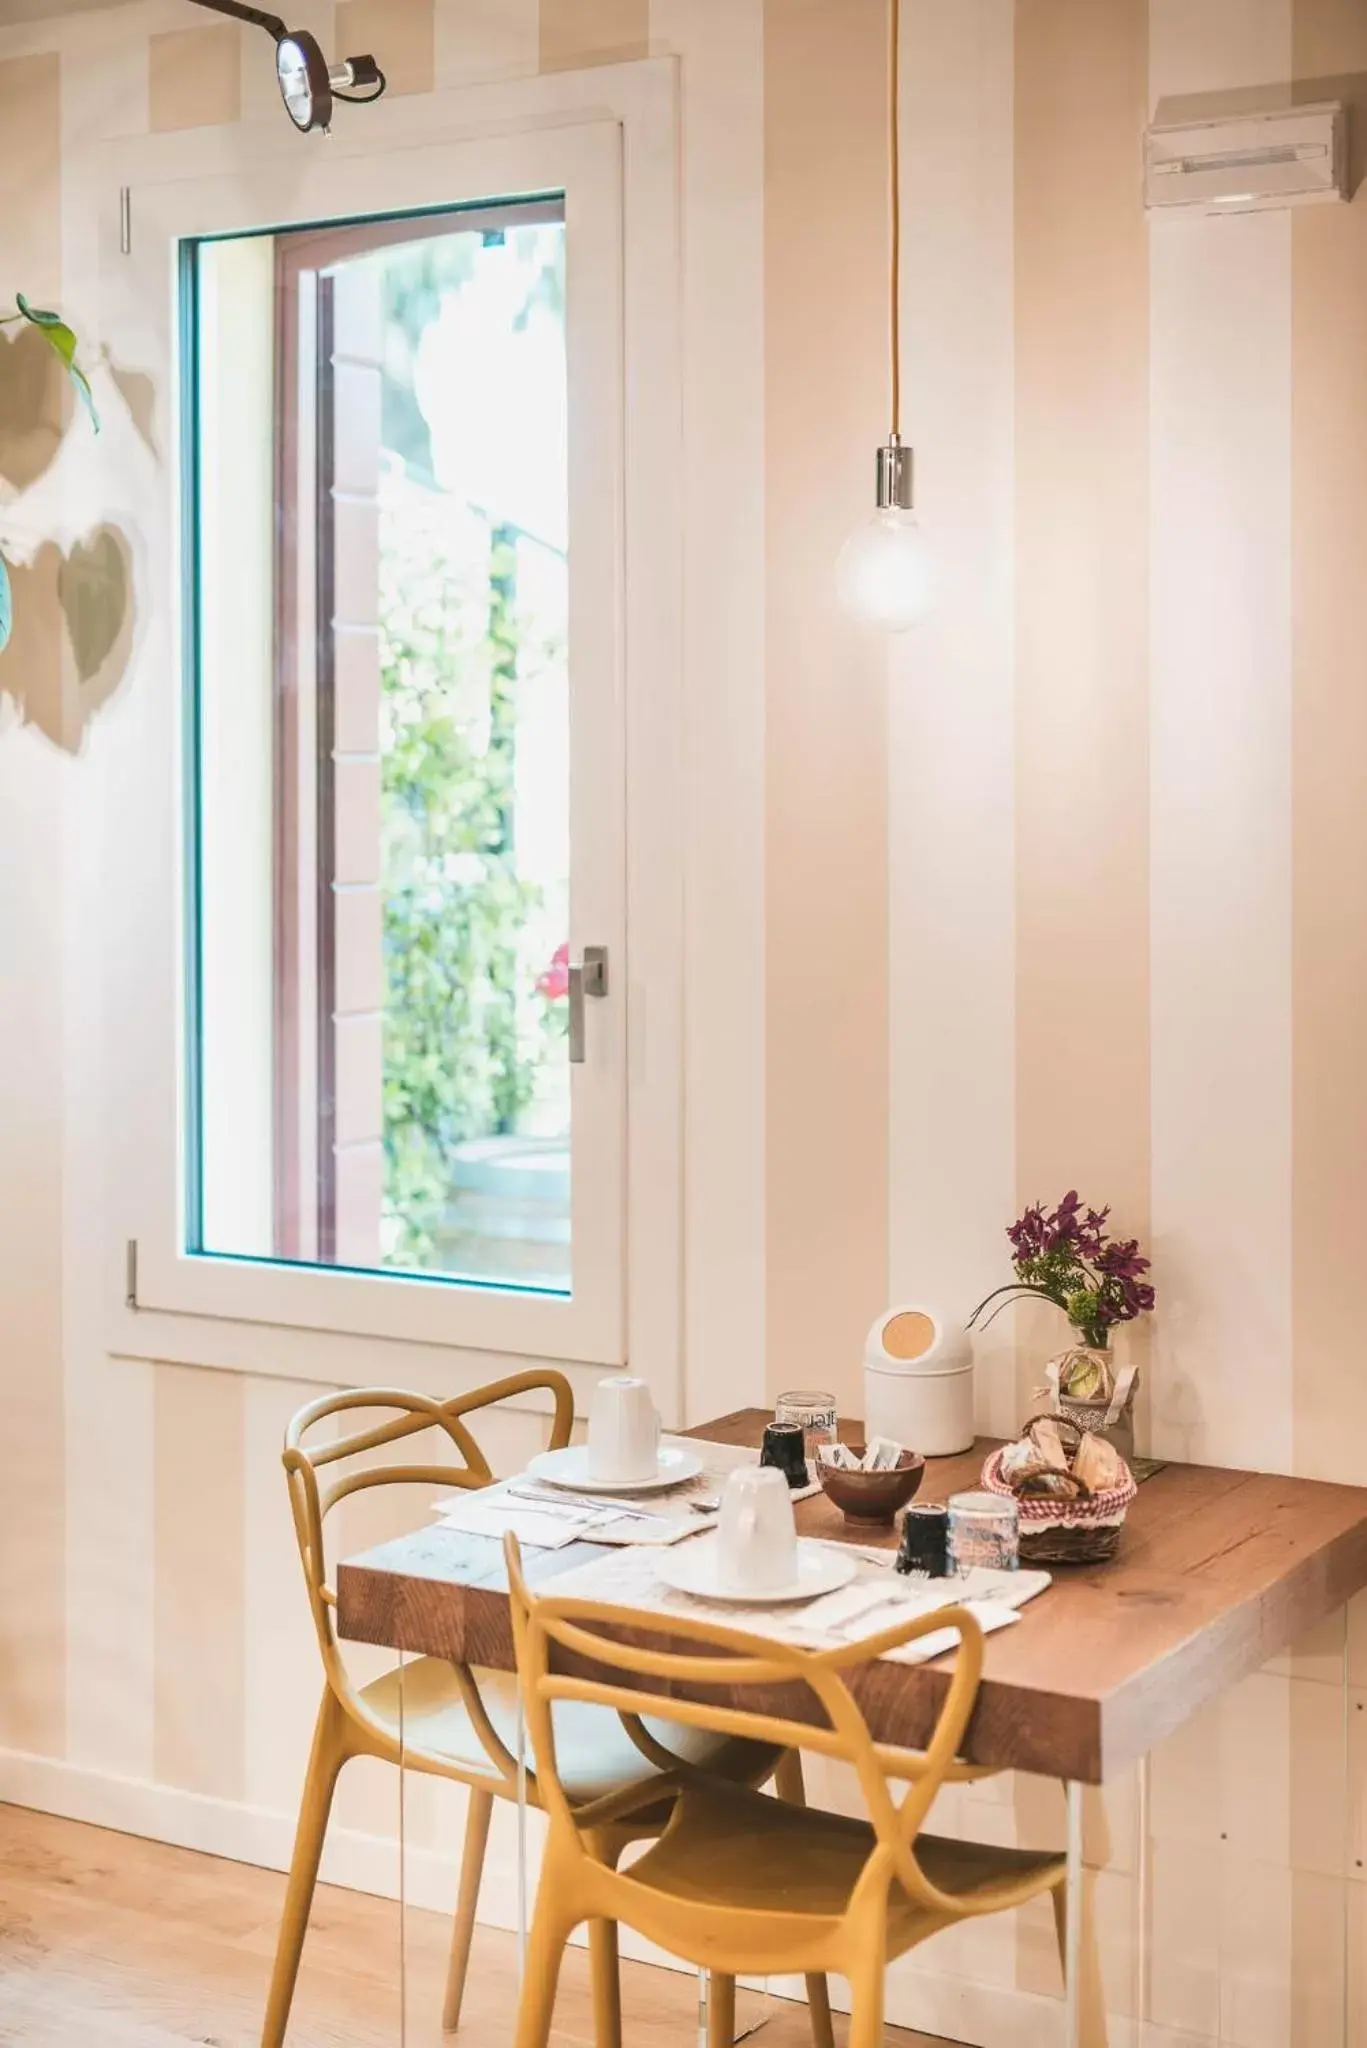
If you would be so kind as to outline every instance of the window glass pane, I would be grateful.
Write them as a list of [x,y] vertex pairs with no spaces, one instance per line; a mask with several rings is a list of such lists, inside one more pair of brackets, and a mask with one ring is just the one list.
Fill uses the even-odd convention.
[[420,1273],[567,1293],[571,1285],[568,1015],[569,842],[565,262],[563,206],[542,200],[446,215],[200,243],[187,261],[197,368],[191,485],[197,543],[191,646],[197,678],[193,763],[190,1250]]

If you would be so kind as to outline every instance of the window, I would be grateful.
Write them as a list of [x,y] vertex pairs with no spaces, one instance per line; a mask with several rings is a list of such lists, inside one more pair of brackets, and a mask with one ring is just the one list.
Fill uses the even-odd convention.
[[573,1254],[570,1034],[570,690],[564,200],[558,196],[436,215],[191,243],[185,255],[186,310],[196,352],[194,661],[197,688],[191,977],[192,1117],[187,1250],[424,1275],[572,1294]]
[[[679,1371],[681,1263],[680,443],[676,81],[673,64],[654,61],[385,102],[318,150],[271,129],[130,138],[91,153],[90,204],[102,220],[101,327],[113,357],[160,401],[144,451],[120,468],[137,494],[143,634],[120,717],[107,728],[120,800],[108,828],[112,924],[106,968],[118,1214],[116,1350],[301,1377],[489,1378],[497,1353],[552,1359],[585,1376],[629,1358],[669,1407]],[[584,995],[580,1058],[571,1058],[570,981],[605,955],[605,993]]]

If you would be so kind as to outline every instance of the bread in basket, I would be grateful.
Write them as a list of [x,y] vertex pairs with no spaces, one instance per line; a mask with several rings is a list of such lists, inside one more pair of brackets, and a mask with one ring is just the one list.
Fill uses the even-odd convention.
[[[985,1490],[1017,1500],[1021,1561],[1030,1564],[1103,1562],[1115,1554],[1128,1509],[1138,1490],[1128,1466],[1106,1446],[1106,1485],[1086,1485],[1077,1474],[1088,1472],[1099,1443],[1062,1418],[1035,1418],[1019,1443],[1000,1447],[987,1456],[980,1481]],[[1072,1492],[1067,1498],[1034,1487],[1048,1487],[1052,1473],[1061,1492]],[[1021,1473],[1028,1475],[1022,1488]]]

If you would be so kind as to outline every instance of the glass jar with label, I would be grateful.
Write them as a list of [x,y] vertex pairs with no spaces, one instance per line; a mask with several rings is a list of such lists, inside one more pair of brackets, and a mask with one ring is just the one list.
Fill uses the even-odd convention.
[[1019,1569],[1019,1513],[1015,1498],[979,1490],[952,1495],[949,1501],[948,1559],[950,1576],[962,1577],[975,1568],[1006,1571]]

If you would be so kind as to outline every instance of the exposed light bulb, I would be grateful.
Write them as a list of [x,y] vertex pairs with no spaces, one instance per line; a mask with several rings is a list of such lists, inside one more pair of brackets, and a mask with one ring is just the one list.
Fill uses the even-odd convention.
[[932,567],[929,548],[913,512],[893,507],[880,510],[848,536],[838,555],[836,567],[837,593],[842,609],[856,622],[890,633],[904,632],[923,618],[931,603]]
[[928,610],[934,588],[931,554],[913,511],[912,452],[894,435],[877,453],[877,511],[852,533],[841,548],[836,565],[837,594],[842,607],[853,620],[885,632],[903,632],[915,624]]
[[891,433],[877,454],[875,515],[846,539],[836,562],[836,591],[844,612],[859,623],[889,633],[904,632],[925,615],[933,595],[933,568],[930,552],[913,513],[913,455],[900,441],[901,397],[901,358],[900,335],[901,269],[900,93],[901,0],[889,0],[888,107],[889,222],[889,386]]
[[388,84],[372,54],[352,57],[330,67],[315,36],[305,30],[289,30],[283,19],[243,0],[192,0],[192,4],[265,30],[275,44],[276,78],[287,114],[296,128],[304,134],[316,129],[329,132],[335,99],[358,105],[370,104],[384,95]]
[[331,123],[332,91],[327,65],[316,41],[308,32],[296,31],[280,37],[276,47],[277,80],[289,118],[301,132],[308,132],[315,127],[327,128]]

